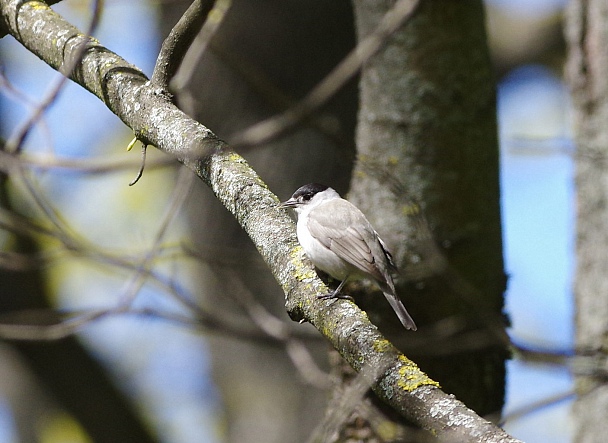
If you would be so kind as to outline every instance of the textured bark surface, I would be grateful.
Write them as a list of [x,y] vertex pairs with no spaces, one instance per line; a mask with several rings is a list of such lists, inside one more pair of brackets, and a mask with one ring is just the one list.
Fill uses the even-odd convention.
[[[579,352],[594,357],[594,361],[604,361],[608,350],[608,253],[608,173],[606,158],[608,151],[608,41],[608,4],[602,0],[575,0],[570,2],[567,13],[566,32],[568,51],[567,77],[572,91],[575,115],[575,134],[577,147],[576,166],[577,210],[577,268],[575,280],[576,320],[576,345]],[[576,420],[576,441],[588,443],[605,441],[608,433],[608,423],[605,418],[608,411],[608,386],[605,375],[593,370],[577,375],[576,384],[579,396],[574,408]]]
[[[414,337],[394,328],[397,335],[392,339],[450,392],[481,414],[499,412],[503,404],[506,353],[498,338],[505,332],[501,317],[504,286],[499,200],[497,124],[495,110],[495,89],[487,46],[482,3],[478,1],[421,2],[413,19],[395,35],[387,47],[367,64],[362,74],[360,90],[361,98],[357,136],[358,159],[354,173],[349,198],[363,210],[389,245],[401,267],[400,288],[406,306],[421,329]],[[393,2],[356,0],[355,5],[359,39],[368,34]],[[457,323],[454,335],[434,335],[425,327],[449,319]],[[430,356],[428,350],[442,348],[442,356]],[[384,310],[383,318],[390,317],[390,311]],[[476,338],[466,338],[474,330]]]

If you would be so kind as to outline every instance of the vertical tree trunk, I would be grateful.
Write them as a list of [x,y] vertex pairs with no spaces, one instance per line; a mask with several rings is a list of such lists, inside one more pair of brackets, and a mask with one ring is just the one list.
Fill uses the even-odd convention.
[[[386,327],[394,341],[444,388],[481,414],[499,413],[503,405],[505,373],[506,339],[502,317],[504,278],[500,221],[497,128],[495,109],[495,88],[486,40],[484,11],[481,0],[421,2],[413,18],[395,35],[381,53],[365,64],[360,85],[360,106],[357,136],[358,159],[353,176],[349,198],[365,212],[392,249],[401,269],[400,287],[402,298],[419,327],[417,333],[406,333],[393,321]],[[358,39],[369,34],[394,1],[354,0]],[[375,301],[368,312],[384,302]],[[388,309],[381,318],[393,317]],[[446,327],[454,328],[446,335]]]
[[[577,270],[575,280],[576,322],[576,346],[579,351],[604,361],[608,348],[608,285],[608,175],[605,159],[608,149],[608,39],[608,4],[603,0],[572,0],[569,6],[566,25],[566,33],[569,50],[567,72],[574,103],[577,152],[576,161],[577,209]],[[574,408],[577,425],[576,442],[604,442],[608,433],[608,423],[605,418],[608,411],[608,384],[604,374],[595,374],[591,372],[577,375],[576,382],[579,397]]]

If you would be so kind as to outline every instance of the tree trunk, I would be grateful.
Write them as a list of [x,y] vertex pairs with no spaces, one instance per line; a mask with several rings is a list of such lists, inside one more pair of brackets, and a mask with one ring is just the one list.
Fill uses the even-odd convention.
[[[402,273],[398,285],[405,304],[420,328],[416,333],[404,332],[384,302],[377,298],[365,308],[372,317],[376,309],[381,309],[387,335],[445,389],[480,414],[500,413],[504,396],[506,341],[502,317],[504,278],[500,221],[497,128],[495,109],[495,90],[484,24],[482,1],[422,1],[412,19],[396,33],[382,52],[365,65],[360,84],[360,106],[357,136],[358,159],[351,184],[350,199],[360,207],[392,249]],[[394,2],[354,0],[358,39],[369,34]]]
[[[603,0],[571,1],[567,12],[566,33],[569,51],[568,56],[567,74],[573,97],[575,121],[575,135],[577,147],[576,166],[577,210],[577,270],[575,280],[576,324],[576,346],[579,351],[597,361],[604,361],[608,346],[608,280],[606,276],[608,269],[608,173],[605,160],[608,147],[608,38],[608,4]],[[605,418],[608,411],[608,384],[604,372],[599,370],[576,375],[576,385],[579,395],[574,408],[576,424],[576,442],[604,442],[608,433],[608,423]]]

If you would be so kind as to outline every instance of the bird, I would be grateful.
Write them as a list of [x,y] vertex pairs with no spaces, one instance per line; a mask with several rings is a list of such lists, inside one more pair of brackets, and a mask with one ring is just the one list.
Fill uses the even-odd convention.
[[340,282],[338,286],[332,293],[318,296],[323,299],[347,298],[340,293],[347,280],[369,278],[376,282],[404,327],[413,331],[417,330],[417,326],[396,293],[391,272],[397,271],[388,248],[362,212],[354,205],[340,196],[332,187],[318,183],[309,183],[297,189],[289,199],[280,203],[278,207],[294,209],[297,215],[297,239],[311,261],[316,267]]

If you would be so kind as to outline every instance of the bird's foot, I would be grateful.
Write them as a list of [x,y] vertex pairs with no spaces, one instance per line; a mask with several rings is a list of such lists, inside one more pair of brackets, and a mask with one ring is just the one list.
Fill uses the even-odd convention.
[[317,296],[317,299],[323,300],[334,299],[344,299],[352,301],[354,301],[353,297],[350,296],[339,292],[334,291],[330,293]]

